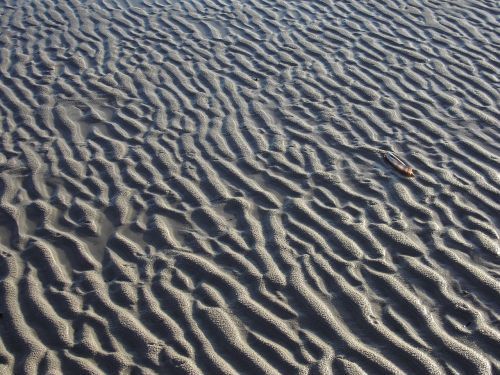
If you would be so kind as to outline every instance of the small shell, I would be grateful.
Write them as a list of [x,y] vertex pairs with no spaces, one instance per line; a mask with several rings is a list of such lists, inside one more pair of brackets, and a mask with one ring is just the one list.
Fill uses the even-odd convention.
[[409,166],[405,163],[399,158],[391,152],[387,152],[385,153],[384,154],[384,159],[395,169],[402,174],[408,177],[413,177],[415,176],[413,168]]

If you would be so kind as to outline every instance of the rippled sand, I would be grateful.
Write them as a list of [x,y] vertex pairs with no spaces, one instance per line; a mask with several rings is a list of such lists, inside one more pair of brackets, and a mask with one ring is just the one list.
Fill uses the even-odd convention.
[[[495,1],[317,1],[231,0],[149,1],[10,0],[0,2],[0,374],[488,374],[500,372],[500,225],[499,8]],[[414,178],[404,177],[383,160],[383,151],[392,151],[417,170]]]

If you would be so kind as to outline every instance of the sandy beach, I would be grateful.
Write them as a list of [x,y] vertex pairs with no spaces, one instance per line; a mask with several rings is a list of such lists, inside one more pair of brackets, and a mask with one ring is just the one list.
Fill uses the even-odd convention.
[[114,374],[121,375],[184,374],[432,374],[479,375],[500,374],[500,32],[498,1],[285,0],[0,0],[0,374]]

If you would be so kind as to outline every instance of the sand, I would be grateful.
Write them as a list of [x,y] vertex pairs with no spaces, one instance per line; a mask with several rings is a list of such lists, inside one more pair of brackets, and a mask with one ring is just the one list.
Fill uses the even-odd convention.
[[[9,0],[0,4],[0,374],[500,374],[500,148],[498,3],[493,1],[416,1],[133,0]],[[391,151],[416,170],[414,178],[404,177],[382,158],[385,151]]]

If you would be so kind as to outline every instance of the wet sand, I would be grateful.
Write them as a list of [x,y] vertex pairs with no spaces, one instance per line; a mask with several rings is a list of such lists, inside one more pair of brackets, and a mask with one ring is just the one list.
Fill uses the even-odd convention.
[[[32,1],[1,1],[0,16],[0,374],[500,374],[500,224],[499,9],[493,1],[195,1]],[[415,169],[415,177],[405,177],[383,159],[389,150]]]

